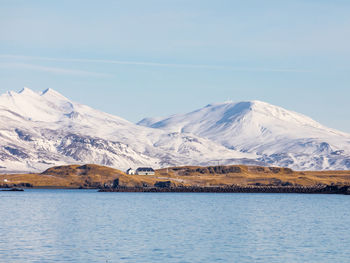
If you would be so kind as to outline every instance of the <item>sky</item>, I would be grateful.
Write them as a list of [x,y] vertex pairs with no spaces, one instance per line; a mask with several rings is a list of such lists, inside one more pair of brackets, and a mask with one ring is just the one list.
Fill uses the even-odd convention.
[[21,90],[24,86],[36,91],[52,88],[70,99],[135,122],[145,117],[166,116],[171,114],[189,112],[213,102],[259,100],[304,114],[327,126],[350,133],[350,0],[248,0],[244,1],[228,0],[141,0],[113,1],[63,0],[57,1],[35,0],[0,0],[0,92]]

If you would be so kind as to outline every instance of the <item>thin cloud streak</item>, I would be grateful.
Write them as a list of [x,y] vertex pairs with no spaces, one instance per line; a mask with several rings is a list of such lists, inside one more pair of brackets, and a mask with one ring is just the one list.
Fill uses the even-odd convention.
[[150,62],[138,61],[126,61],[114,60],[92,59],[86,59],[64,58],[37,57],[33,56],[24,56],[0,54],[0,58],[14,59],[37,60],[45,61],[64,62],[90,63],[116,64],[121,65],[151,66],[152,67],[165,67],[186,68],[201,69],[224,70],[238,71],[257,72],[285,72],[306,73],[312,71],[306,70],[293,69],[283,68],[265,68],[243,67],[235,67],[214,65],[200,64],[187,64],[165,63]]
[[70,75],[81,76],[86,76],[103,77],[110,76],[107,74],[94,72],[79,70],[62,68],[54,67],[50,67],[31,64],[21,63],[0,63],[0,68],[13,69],[25,69],[37,71],[53,73],[58,74]]

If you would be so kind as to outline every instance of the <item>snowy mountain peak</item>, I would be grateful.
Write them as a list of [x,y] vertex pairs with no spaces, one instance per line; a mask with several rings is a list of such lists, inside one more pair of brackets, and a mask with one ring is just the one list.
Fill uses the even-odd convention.
[[19,94],[32,96],[35,95],[33,96],[37,95],[36,96],[39,94],[30,89],[26,87],[24,87],[17,93]]
[[[234,102],[229,102],[210,104],[203,108],[197,110],[191,113],[186,114],[186,116],[194,115],[201,116],[206,119],[200,121],[208,121],[208,117],[216,119],[216,124],[233,124],[237,121],[243,119],[247,122],[254,122],[258,125],[262,126],[272,124],[275,122],[286,122],[290,124],[292,123],[300,125],[312,126],[316,128],[320,128],[324,127],[307,116],[291,111],[287,110],[281,107],[257,100],[250,101]],[[159,127],[159,123],[154,125]]]
[[43,90],[41,94],[43,95],[47,93],[55,92],[57,92],[52,89],[52,88],[48,88],[44,90],[44,92]]
[[137,124],[155,128],[160,128],[169,131],[188,132],[196,134],[217,136],[219,130],[234,130],[231,136],[236,134],[238,130],[241,134],[243,129],[247,132],[260,134],[260,129],[267,129],[277,132],[290,132],[293,127],[312,128],[336,132],[336,131],[325,127],[307,116],[261,101],[253,100],[254,101],[231,102],[218,103],[210,104],[204,107],[188,113],[175,115],[161,119],[157,118],[145,118]]
[[45,93],[35,92],[28,88],[23,88],[20,92],[15,92],[11,91],[0,96],[0,106],[6,110],[7,114],[11,113],[11,114],[28,120],[35,121],[53,122],[57,121],[63,117],[61,116],[72,111],[73,107],[72,103],[66,98],[58,93],[52,90]]
[[[296,169],[303,169],[313,167],[313,169],[330,169],[340,159],[350,167],[350,135],[324,126],[304,115],[261,101],[253,100],[254,101],[233,102],[215,103],[185,114],[179,114],[160,119],[145,118],[138,124],[170,132],[189,133],[209,139],[230,149],[234,149],[246,153],[254,153],[261,157],[257,158],[272,165],[287,166]],[[342,153],[335,158],[335,153],[339,154],[339,149]],[[347,154],[340,158],[343,153]]]
[[42,96],[43,97],[50,98],[48,97],[54,98],[68,100],[68,99],[58,92],[50,88],[47,89],[41,92],[38,92],[34,91],[27,87],[23,87],[19,92],[13,91],[8,91],[4,94],[3,94],[0,96],[21,98],[30,97],[34,97],[38,99]]
[[60,93],[55,90],[54,90],[50,88],[47,89],[42,92],[41,91],[41,96],[47,98],[63,100],[69,101],[69,99],[68,99]]
[[23,88],[19,91],[18,92],[14,91],[8,91],[0,96],[3,97],[13,97],[21,96],[25,96],[29,95],[27,96],[39,95],[30,89],[26,87],[25,87]]

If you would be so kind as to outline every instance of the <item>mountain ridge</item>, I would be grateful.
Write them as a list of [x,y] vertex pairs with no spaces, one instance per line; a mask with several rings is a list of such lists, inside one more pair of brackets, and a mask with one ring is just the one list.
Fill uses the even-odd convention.
[[71,101],[55,90],[47,89],[42,92],[36,92],[24,87],[20,92],[10,91],[0,96],[0,172],[19,171],[41,171],[51,166],[58,165],[92,163],[111,166],[120,169],[139,166],[151,166],[157,168],[182,165],[250,164],[270,166],[282,166],[300,170],[312,169],[317,170],[346,169],[350,168],[350,135],[324,126],[306,116],[260,101],[230,102],[210,104],[189,113],[173,115],[168,117],[145,119],[137,124],[132,123],[120,117],[97,110],[85,105]]
[[248,157],[203,138],[188,134],[168,133],[160,130],[139,126],[117,116],[102,112],[85,105],[71,101],[54,90],[49,90],[39,93],[25,89],[20,92],[9,92],[0,96],[0,164],[2,172],[15,171],[40,171],[54,165],[58,165],[78,163],[93,163],[112,166],[121,169],[125,169],[131,166],[141,166],[146,165],[156,167],[167,165],[187,164],[208,162],[212,160],[217,161],[214,157],[219,156],[224,159]]
[[[343,169],[348,168],[350,149],[350,135],[324,126],[304,115],[263,102],[255,100],[256,101],[230,102],[210,104],[202,108],[183,114],[178,114],[162,118],[157,118],[155,122],[146,118],[142,120],[137,124],[172,132],[185,132],[194,134],[201,137],[207,138],[228,148],[259,155],[258,160],[272,165],[285,166],[295,169],[332,169],[336,166]],[[334,158],[335,153],[341,151],[345,154],[340,158]]]

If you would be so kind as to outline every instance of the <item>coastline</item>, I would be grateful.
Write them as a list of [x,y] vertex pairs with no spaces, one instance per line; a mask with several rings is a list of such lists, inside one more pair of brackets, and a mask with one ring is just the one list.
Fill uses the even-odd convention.
[[160,187],[143,187],[133,186],[103,187],[96,188],[68,187],[54,187],[50,186],[46,187],[23,187],[19,188],[5,187],[1,187],[0,191],[22,191],[26,189],[40,189],[53,190],[57,189],[68,190],[96,190],[99,192],[108,192],[135,193],[139,192],[146,193],[254,193],[299,194],[333,194],[350,195],[350,186],[327,185],[305,186],[243,186],[233,185],[231,186],[212,186],[208,187],[192,186],[182,186]]
[[320,186],[235,186],[213,187],[127,187],[105,188],[99,190],[99,192],[145,192],[156,193],[154,192],[165,193],[173,192],[176,193],[287,193],[310,194],[337,194],[350,195],[350,186],[338,186],[322,185]]
[[0,188],[49,189],[98,189],[102,192],[182,192],[215,193],[283,193],[350,194],[350,171],[296,171],[286,168],[236,165],[224,166],[191,166],[171,167],[159,169],[150,175],[128,174],[114,168],[90,164],[83,165],[68,165],[52,167],[41,173],[33,174],[0,174]]

